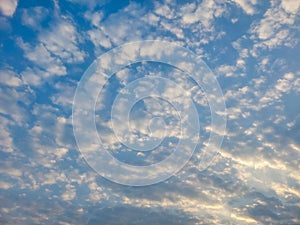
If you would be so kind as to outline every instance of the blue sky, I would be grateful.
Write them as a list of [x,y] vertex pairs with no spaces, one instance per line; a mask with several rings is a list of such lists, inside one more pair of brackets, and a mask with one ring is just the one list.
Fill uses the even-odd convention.
[[[82,1],[76,0],[38,1],[0,0],[0,74],[1,78],[0,87],[0,224],[238,224],[300,224],[300,76],[299,55],[300,2],[296,0],[280,0],[260,1],[256,0],[148,1]],[[108,79],[99,72],[92,84],[105,86],[95,100],[95,115],[96,129],[105,149],[121,162],[138,166],[145,166],[157,163],[175,152],[172,146],[181,143],[198,143],[197,147],[189,162],[178,172],[168,179],[152,185],[137,187],[118,184],[96,173],[85,159],[73,133],[72,112],[76,89],[87,68],[99,57],[116,47],[145,40],[165,41],[189,50],[200,57],[214,75],[223,94],[222,99],[226,106],[226,114],[219,112],[215,114],[227,119],[226,132],[220,127],[211,125],[213,100],[218,105],[218,97],[209,91],[209,87],[196,87],[194,79],[183,79],[186,74],[177,67],[159,62],[141,62],[126,66]],[[119,93],[137,93],[126,88],[139,79],[149,79],[143,83],[135,83],[135,88],[151,88],[184,108],[190,109],[187,99],[191,99],[198,113],[200,141],[195,140],[191,129],[179,129],[179,117],[173,105],[160,99],[147,98],[137,103],[131,110],[130,125],[135,132],[127,132],[125,122],[116,124],[123,138],[117,138],[110,123],[114,102]],[[210,134],[224,137],[222,145],[212,149],[219,154],[204,168],[198,166]],[[153,140],[157,141],[164,137],[158,147],[152,151],[137,151],[126,147],[126,143],[140,143],[148,138],[149,119],[151,123]],[[149,81],[150,76],[171,79],[187,91],[181,92],[179,88],[172,92],[170,82],[161,86]],[[161,49],[142,46],[143,54],[157,56]],[[110,71],[112,63],[117,63],[128,58],[114,57],[105,71]],[[150,120],[157,117],[163,117],[165,133],[161,133],[161,120]],[[118,118],[123,121],[122,113],[124,108],[116,107]],[[82,136],[95,140],[91,134],[82,130]],[[190,65],[183,61],[182,66],[188,70]],[[84,107],[89,101],[82,100],[80,106]]]

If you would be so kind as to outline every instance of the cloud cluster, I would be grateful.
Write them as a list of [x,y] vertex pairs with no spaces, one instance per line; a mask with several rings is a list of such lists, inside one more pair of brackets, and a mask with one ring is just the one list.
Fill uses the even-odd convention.
[[[0,200],[1,224],[89,224],[104,223],[109,220],[119,225],[119,219],[128,224],[146,222],[150,223],[183,224],[299,224],[300,175],[299,110],[298,102],[300,91],[300,69],[295,59],[287,53],[299,48],[299,2],[290,0],[273,0],[266,5],[254,0],[234,0],[227,2],[215,0],[177,3],[170,1],[141,4],[133,1],[111,12],[98,2],[69,1],[69,6],[56,0],[50,8],[44,5],[18,9],[16,14],[17,1],[0,1],[0,11],[12,25],[12,32],[7,30],[0,52],[3,61],[0,72],[1,79],[0,112],[0,151],[1,165]],[[226,100],[228,119],[226,136],[221,149],[216,149],[220,154],[205,171],[200,171],[197,166],[201,158],[196,155],[179,173],[163,183],[146,187],[125,187],[110,182],[98,176],[88,165],[77,150],[72,125],[72,103],[78,81],[93,58],[120,44],[144,39],[153,39],[170,41],[189,48],[201,56],[216,74]],[[193,80],[185,80],[181,71],[158,64],[142,62],[122,69],[116,73],[98,98],[95,107],[97,114],[95,118],[100,136],[111,153],[121,160],[138,164],[142,159],[146,165],[160,160],[171,152],[166,152],[179,138],[176,128],[176,115],[168,103],[146,99],[133,112],[136,120],[131,123],[132,129],[147,134],[150,114],[163,117],[169,122],[167,132],[173,139],[163,145],[156,154],[132,151],[126,152],[113,133],[109,119],[110,113],[108,109],[118,92],[126,93],[126,86],[136,79],[145,76],[171,77],[188,92],[172,91],[169,85],[161,87],[162,93],[185,107],[190,105],[181,97],[186,93],[195,103],[200,116],[202,146],[198,146],[198,154],[207,141],[209,132],[223,132],[217,127],[209,126],[210,119],[207,93],[195,85]],[[101,67],[110,72],[111,65],[126,60],[127,55],[118,58],[102,60]],[[105,82],[105,77],[97,76],[89,90],[94,90]],[[16,55],[16,61],[5,56],[5,50],[10,49],[23,54]],[[156,83],[147,81],[139,88],[156,87]],[[160,138],[162,131],[153,129],[153,135]],[[150,46],[146,52],[151,55],[156,53]],[[184,130],[185,138],[189,138],[190,130]],[[191,68],[186,62],[182,67]],[[141,133],[135,133],[136,137],[141,137]],[[18,21],[9,20],[13,16]]]

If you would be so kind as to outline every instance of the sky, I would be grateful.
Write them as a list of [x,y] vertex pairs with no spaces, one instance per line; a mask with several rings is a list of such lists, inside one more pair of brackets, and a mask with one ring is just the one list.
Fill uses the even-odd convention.
[[263,0],[135,1],[93,0],[89,1],[71,0],[36,1],[0,0],[0,223],[4,225],[13,224],[73,224],[163,224],[167,225],[210,224],[300,224],[300,66],[299,62],[300,42],[300,0]]

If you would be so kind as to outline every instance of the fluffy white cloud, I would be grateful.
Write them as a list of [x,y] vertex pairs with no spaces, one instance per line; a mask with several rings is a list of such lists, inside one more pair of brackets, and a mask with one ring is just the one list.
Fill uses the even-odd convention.
[[15,72],[10,69],[6,69],[8,70],[0,70],[0,76],[2,80],[3,83],[9,86],[16,87],[20,86],[21,84],[22,86],[22,82],[21,80],[17,75]]
[[62,20],[53,25],[50,31],[44,31],[40,33],[39,38],[40,41],[50,53],[54,54],[57,57],[68,63],[74,63],[83,62],[85,55],[84,51],[79,49],[78,44],[79,35],[77,32],[75,27],[70,22]]
[[[283,1],[281,6],[279,2],[275,0],[271,2],[271,7],[265,12],[264,17],[260,20],[253,23],[250,32],[253,34],[251,38],[255,41],[255,43],[253,51],[253,55],[257,55],[258,50],[261,48],[267,48],[272,49],[279,46],[285,45],[289,47],[293,47],[298,43],[297,34],[297,29],[293,26],[295,22],[297,17],[295,13],[298,11],[299,3],[291,3],[294,2],[299,2],[297,1]],[[283,10],[284,8],[293,8],[294,11]]]
[[[182,22],[188,24],[196,23],[196,22],[200,23],[207,29],[211,29],[215,17],[219,17],[225,12],[222,10],[222,6],[218,5],[215,1],[206,0],[201,2],[195,11],[196,12],[184,14],[182,18]],[[186,6],[183,7],[187,8],[187,4]],[[191,5],[189,4],[188,4],[189,7]]]
[[282,78],[279,78],[274,86],[275,87],[270,87],[264,94],[263,96],[260,96],[260,101],[259,99],[260,105],[260,107],[265,107],[271,104],[278,103],[280,100],[283,94],[286,94],[290,92],[290,91],[297,90],[297,78],[294,77],[293,73],[285,73]]
[[4,182],[0,181],[0,189],[6,189],[4,190],[9,189],[14,186],[13,185],[13,184],[6,182]]
[[81,38],[74,25],[66,18],[57,18],[47,29],[40,27],[40,21],[44,19],[48,12],[47,9],[40,7],[34,7],[36,8],[24,9],[23,12],[22,21],[24,25],[31,27],[37,30],[38,34],[38,41],[34,44],[26,42],[20,37],[16,39],[17,44],[24,52],[25,57],[34,64],[30,67],[25,68],[21,74],[25,82],[30,85],[38,86],[47,81],[50,81],[53,77],[67,75],[67,64],[79,63],[83,62],[86,55],[84,51],[79,48],[79,45]]
[[61,196],[64,201],[69,201],[75,198],[76,196],[76,190],[74,186],[69,184],[66,185],[66,191],[61,195],[63,196]]
[[282,0],[281,4],[284,9],[286,12],[295,14],[299,11],[300,7],[300,1],[294,0]]
[[14,13],[18,4],[18,0],[1,0],[0,3],[0,11],[3,15],[8,16],[13,16]]
[[231,0],[234,2],[246,12],[247,14],[252,15],[255,13],[255,9],[254,5],[255,6],[257,2],[257,0]]
[[94,29],[89,31],[88,30],[88,35],[89,35],[91,40],[96,47],[101,46],[105,48],[111,48],[112,46],[112,44],[109,37],[100,29]]
[[[34,68],[38,68],[42,69],[44,73],[44,77],[50,77],[54,75],[59,75],[57,76],[66,75],[66,68],[63,64],[61,60],[58,58],[53,56],[50,51],[46,48],[45,44],[40,43],[35,46],[34,47],[29,44],[24,42],[20,37],[17,42],[18,42],[19,46],[24,50],[25,56],[26,58],[34,63],[35,63]],[[27,83],[31,83],[30,81]]]
[[[109,17],[102,21],[102,15],[97,12],[91,13],[86,13],[85,16],[86,19],[91,22],[93,28],[87,31],[87,33],[95,47],[96,54],[103,53],[103,50],[98,47],[106,48],[110,48],[114,46],[117,46],[127,41],[136,41],[142,39],[143,32],[147,27],[145,22],[140,18],[144,18],[147,14],[141,4],[133,2],[127,6],[119,12],[109,15]],[[134,20],[128,19],[133,17],[137,19]],[[129,23],[126,21],[130,21]]]

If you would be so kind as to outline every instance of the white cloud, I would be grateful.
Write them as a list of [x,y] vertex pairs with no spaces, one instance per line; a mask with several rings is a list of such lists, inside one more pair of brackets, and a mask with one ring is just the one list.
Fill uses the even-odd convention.
[[93,13],[89,11],[87,11],[84,16],[87,20],[91,21],[91,24],[95,27],[101,28],[100,27],[99,25],[102,23],[102,20],[104,16],[103,12],[99,11]]
[[[17,42],[22,49],[24,50],[25,56],[27,59],[35,63],[35,67],[40,68],[46,72],[44,77],[49,77],[55,75],[61,76],[62,75],[66,75],[66,68],[63,64],[59,58],[53,57],[49,51],[44,44],[40,43],[33,47],[26,43],[20,38],[19,38]],[[27,83],[31,83],[30,81]]]
[[[288,47],[293,47],[299,42],[297,38],[297,27],[293,26],[297,18],[296,14],[288,12],[281,7],[278,1],[273,1],[270,8],[265,12],[264,16],[261,20],[253,22],[251,26],[250,33],[252,34],[251,39],[255,41],[254,47],[252,51],[252,56],[257,56],[260,48],[267,48],[272,49],[276,47],[284,45]],[[288,6],[292,8],[297,12],[299,3],[292,3],[288,1],[287,2],[283,1],[282,4],[287,8]],[[293,2],[299,2],[298,0]]]
[[0,125],[2,128],[0,131],[0,148],[2,152],[12,152],[13,150],[13,139],[10,132],[9,127],[10,124],[11,126],[11,120],[10,122],[7,118],[0,116],[1,120]]
[[75,83],[71,83],[64,81],[66,82],[58,82],[55,84],[55,88],[57,92],[57,93],[51,96],[51,101],[55,104],[63,107],[65,111],[70,111],[72,108],[73,101],[76,88],[76,84]]
[[104,0],[100,1],[96,0],[85,1],[79,0],[66,0],[69,2],[73,4],[77,4],[81,7],[84,6],[88,6],[89,9],[92,10],[97,6],[102,6],[110,2],[110,0]]
[[290,13],[295,14],[299,11],[300,7],[300,1],[296,0],[282,0],[281,5],[287,13]]
[[39,7],[36,7],[25,9],[22,10],[22,24],[35,29],[42,29],[40,26],[41,23],[49,13],[48,9],[41,7],[37,6]]
[[111,48],[112,44],[109,37],[100,29],[98,29],[88,30],[88,34],[91,40],[96,47],[101,46],[105,48]]
[[0,168],[0,174],[5,174],[13,178],[13,179],[17,179],[22,176],[23,172],[21,169],[18,169],[14,168],[14,164],[10,161],[8,162],[3,162],[3,166],[4,167]]
[[43,71],[37,68],[31,68],[27,67],[21,74],[25,82],[30,85],[37,86],[41,85],[44,81],[43,79],[44,79],[51,76],[50,75],[49,72]]
[[1,0],[0,3],[0,11],[3,15],[8,16],[13,16],[14,13],[16,9],[18,2],[17,0]]
[[[141,40],[144,32],[148,27],[149,22],[145,22],[145,17],[147,14],[144,9],[140,4],[133,2],[132,1],[129,5],[117,12],[109,15],[105,20],[101,21],[101,13],[96,12],[90,13],[86,13],[85,17],[91,24],[94,27],[86,32],[95,47],[95,51],[96,55],[103,53],[103,48],[110,48],[114,46],[117,46],[126,42]],[[155,15],[151,15],[152,20],[155,20]]]
[[151,13],[147,13],[144,17],[141,18],[144,22],[154,26],[158,26],[158,23],[160,19],[160,17],[155,15],[156,14]]
[[216,2],[211,0],[205,0],[201,2],[201,3],[198,7],[195,12],[186,14],[184,14],[182,18],[182,22],[188,24],[196,23],[197,22],[203,24],[203,26],[207,29],[211,29],[211,26],[213,26],[213,22],[215,17],[219,17],[223,14],[222,7],[216,4]]
[[[220,65],[220,66],[216,68],[216,71],[217,75],[221,76],[230,77],[240,77],[245,76],[246,61],[242,58],[238,58],[236,61],[236,65],[229,65],[223,64],[225,65]],[[243,53],[239,54],[242,55],[245,57],[247,57],[248,56],[243,54]]]
[[47,50],[59,58],[63,61],[69,63],[80,62],[84,61],[85,53],[78,48],[78,40],[79,36],[74,25],[67,21],[59,21],[55,24],[54,24],[50,31],[44,31],[40,33],[39,38],[40,42],[44,45]]
[[164,29],[168,30],[172,33],[175,34],[178,39],[183,39],[184,37],[184,35],[183,30],[175,26],[170,23],[167,23],[163,21],[162,20],[161,24]]
[[273,25],[275,25],[276,28],[276,26],[273,20],[271,20],[265,19],[267,20],[263,20],[261,21],[261,25],[262,26],[258,27],[257,34],[258,32],[258,37],[261,39],[267,39],[275,33]]
[[61,195],[63,196],[61,196],[64,201],[69,201],[75,198],[76,196],[76,189],[73,185],[67,184],[66,187],[66,191]]
[[78,48],[81,38],[74,25],[67,19],[65,17],[57,19],[56,17],[55,22],[50,25],[50,28],[46,29],[40,27],[39,23],[48,11],[46,9],[39,7],[28,9],[29,10],[24,10],[22,20],[25,25],[35,28],[38,32],[38,41],[34,44],[25,42],[21,37],[16,39],[17,44],[24,52],[25,57],[33,63],[33,65],[27,68],[21,73],[22,77],[27,84],[38,86],[51,79],[55,76],[60,76],[67,75],[67,69],[66,64],[77,63],[83,62],[86,55],[86,53]]
[[26,90],[23,92],[19,92],[12,88],[6,87],[8,88],[5,88],[1,89],[2,94],[0,96],[0,113],[1,113],[9,117],[13,125],[27,126],[26,125],[28,121],[28,112],[27,114],[26,109],[17,102],[22,101],[25,105],[29,103],[29,96],[30,94],[26,92]]
[[278,79],[276,83],[272,88],[272,86],[265,92],[263,96],[260,96],[259,103],[260,103],[259,106],[263,108],[272,104],[280,102],[281,100],[282,95],[285,94],[289,93],[291,91],[296,89],[297,81],[296,83],[297,80],[292,73],[287,73],[283,75],[283,77]]
[[155,13],[160,16],[162,16],[168,19],[171,19],[175,17],[175,12],[168,4],[164,4],[162,5],[157,3],[155,8]]
[[232,77],[236,75],[236,70],[238,69],[234,66],[230,65],[223,65],[219,66],[216,70],[219,75],[222,75],[228,77]]
[[248,15],[252,15],[255,14],[255,9],[254,5],[255,6],[257,2],[256,0],[231,0],[234,2],[245,11]]
[[13,87],[17,87],[23,84],[22,83],[22,82],[15,72],[9,69],[7,70],[0,70],[0,76],[3,83],[9,86]]
[[10,183],[1,181],[0,182],[0,189],[9,189],[14,186]]
[[288,80],[284,79],[279,79],[277,82],[277,84],[275,86],[276,89],[281,92],[286,92],[291,89],[291,84]]

